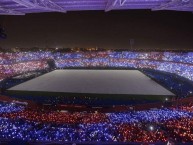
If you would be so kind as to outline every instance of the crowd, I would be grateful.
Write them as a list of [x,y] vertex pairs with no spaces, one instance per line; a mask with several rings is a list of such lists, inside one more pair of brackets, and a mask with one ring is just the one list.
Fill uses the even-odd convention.
[[71,113],[55,112],[57,111],[51,112],[45,112],[41,111],[23,110],[25,111],[9,113],[0,114],[1,117],[3,117],[15,119],[22,119],[30,121],[41,122],[53,123],[60,124],[66,123],[69,124],[86,123],[95,123],[106,122],[110,122],[108,121],[108,117],[106,114],[98,113]]
[[[54,111],[30,110],[20,105],[12,103],[0,103],[0,139],[12,139],[16,138],[28,141],[53,141],[76,142],[92,141],[115,142],[165,142],[171,138],[174,142],[193,142],[193,107],[191,103],[187,106],[183,106],[178,109],[170,108],[146,110],[142,111],[131,111],[119,113],[108,113],[66,112]],[[191,52],[186,53],[176,52],[130,52],[126,51],[120,52],[113,51],[93,52],[77,52],[69,53],[42,51],[37,52],[0,53],[0,81],[8,77],[38,70],[43,70],[49,68],[48,60],[54,60],[57,68],[72,68],[76,67],[81,68],[105,67],[126,68],[147,68],[173,73],[193,81],[193,53]],[[177,90],[176,94],[180,96],[188,96],[188,92],[192,95],[192,87],[184,82],[184,79],[179,83],[180,78],[175,75],[166,75],[144,70],[144,73],[157,80],[173,91]],[[88,98],[89,102],[98,102],[95,97],[93,101]],[[64,98],[64,101],[68,102],[69,98]],[[74,104],[71,99],[70,103]],[[79,100],[75,98],[73,101]],[[78,102],[80,105],[82,102]]]
[[191,114],[188,113],[183,111],[167,109],[154,109],[156,110],[151,110],[139,111],[127,113],[109,113],[108,116],[110,118],[111,122],[118,123],[137,123],[141,122],[154,123],[162,122],[168,120],[175,118],[175,119],[180,118],[187,117],[191,117]]
[[193,80],[193,53],[189,52],[185,53],[186,52],[134,52],[124,51],[120,52],[114,51],[104,51],[100,52],[96,51],[92,52],[77,52],[69,53],[71,52],[65,53],[59,52],[41,51],[36,52],[28,52],[6,53],[0,53],[0,72],[1,76],[0,80],[8,76],[15,74],[22,73],[28,71],[32,71],[38,69],[44,69],[49,66],[46,64],[46,60],[54,60],[57,68],[81,67],[87,68],[88,67],[113,67],[134,68],[148,68],[167,72],[174,73],[189,79],[189,80]]
[[165,142],[171,139],[176,142],[193,142],[193,116],[192,112],[181,109],[170,108],[146,110],[141,111],[137,111],[118,113],[103,113],[95,112],[97,113],[77,112],[66,112],[52,111],[50,112],[29,110],[28,108],[22,108],[18,109],[19,105],[11,103],[12,104],[4,104],[0,106],[0,110],[4,110],[3,107],[8,106],[6,111],[0,111],[0,139],[12,139],[16,138],[28,141],[42,141],[75,142],[97,141],[108,142],[146,142],[150,143],[157,142]]
[[180,109],[188,112],[192,112],[193,114],[193,103],[191,101],[188,105],[180,107]]
[[17,63],[7,65],[6,63],[6,65],[2,64],[0,64],[0,80],[3,80],[5,78],[20,74],[32,71],[42,70],[48,68],[48,66],[47,61],[43,60],[39,60],[41,61],[32,61]]
[[191,114],[187,112],[183,111],[174,110],[166,109],[155,109],[157,110],[139,111],[136,112],[118,113],[73,113],[53,112],[49,112],[26,110],[18,112],[6,113],[0,114],[1,117],[3,117],[15,119],[22,119],[30,121],[42,122],[53,123],[61,124],[65,123],[70,124],[85,123],[83,124],[90,123],[100,123],[104,122],[119,123],[135,123],[144,122],[149,123],[147,122],[153,123],[157,123],[161,121],[164,121],[169,120],[175,118],[175,119],[187,117],[191,117]]
[[8,104],[10,103],[5,103],[1,102],[0,105],[0,115],[2,113],[6,113],[19,112],[23,110],[24,110],[25,107],[23,106],[19,106],[14,103]]
[[0,53],[0,64],[8,65],[11,64],[24,62],[31,61],[36,61],[46,59],[50,59],[52,58],[52,54],[51,52],[43,51],[45,52],[38,51],[40,52],[24,52],[12,53],[6,52],[8,53]]
[[171,138],[172,138],[177,142],[192,142],[193,140],[193,118],[189,118],[191,117],[187,118],[182,118],[176,119],[172,119],[167,122],[166,122],[161,125],[163,129],[164,130],[168,133],[166,134]]

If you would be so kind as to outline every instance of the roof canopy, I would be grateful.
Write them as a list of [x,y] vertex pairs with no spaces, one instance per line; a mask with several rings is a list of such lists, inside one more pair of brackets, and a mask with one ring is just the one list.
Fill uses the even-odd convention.
[[189,11],[193,12],[193,0],[0,0],[0,15],[24,15],[27,13],[32,13],[53,12],[60,12],[64,13],[68,11],[73,11],[92,10],[102,10],[106,11],[117,10],[139,9],[163,10],[187,11]]

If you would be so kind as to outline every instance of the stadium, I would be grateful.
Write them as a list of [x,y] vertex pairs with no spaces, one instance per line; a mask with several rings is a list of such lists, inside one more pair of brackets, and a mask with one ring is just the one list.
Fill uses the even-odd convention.
[[[149,143],[158,144],[165,143],[169,140],[178,143],[185,142],[190,145],[192,141],[192,130],[191,126],[192,112],[192,93],[193,89],[192,80],[192,52],[181,53],[177,52],[134,52],[124,51],[120,52],[112,51],[97,51],[67,52],[69,53],[45,51],[29,52],[9,53],[1,53],[1,85],[2,93],[1,102],[1,125],[4,126],[1,130],[1,138],[5,139],[11,139],[18,138],[33,144],[39,143],[48,144],[72,143],[81,144],[96,144],[97,142],[106,143],[121,143],[134,144]],[[33,125],[33,130],[24,135]],[[180,129],[183,125],[183,131]],[[181,70],[185,70],[186,74]],[[116,85],[112,84],[116,81]],[[129,86],[130,89],[125,89]],[[150,91],[147,90],[150,86]],[[22,124],[21,120],[25,121]]]
[[[187,49],[137,49],[133,48],[134,40],[130,38],[130,49],[91,48],[35,47],[16,47],[8,49],[0,48],[0,144],[5,145],[62,145],[60,144],[69,145],[193,145],[193,52],[191,48]],[[138,1],[134,0],[76,0],[72,1],[68,0],[0,0],[0,15],[27,15],[31,13],[54,12],[65,13],[69,11],[79,11],[102,10],[108,13],[114,10],[146,9],[154,11],[193,11],[193,4],[191,0],[142,0]],[[10,42],[5,39],[14,39],[7,37],[4,29],[0,27],[0,46]],[[30,23],[34,24],[33,14]],[[23,33],[18,34],[18,39]],[[181,28],[181,34],[185,28]],[[30,35],[36,35],[31,31]],[[18,20],[23,18],[17,16]],[[12,16],[5,19],[12,19]],[[36,23],[40,26],[40,21]],[[112,13],[106,16],[110,17]],[[11,24],[8,23],[8,29]],[[80,39],[85,36],[81,35]],[[189,32],[185,32],[189,36]]]

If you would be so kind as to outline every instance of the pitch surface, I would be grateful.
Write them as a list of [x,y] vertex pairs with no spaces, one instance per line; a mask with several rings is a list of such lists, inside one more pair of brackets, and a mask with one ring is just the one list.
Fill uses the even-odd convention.
[[15,91],[30,91],[53,92],[76,93],[104,94],[113,94],[148,95],[166,95],[173,96],[174,94],[169,91],[148,77],[139,71],[137,70],[56,70],[51,72],[31,80],[11,88],[8,90]]

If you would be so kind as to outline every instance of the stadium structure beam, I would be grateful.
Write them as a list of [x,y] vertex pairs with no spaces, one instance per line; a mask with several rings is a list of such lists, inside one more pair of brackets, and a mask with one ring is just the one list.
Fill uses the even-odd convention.
[[191,0],[171,0],[170,2],[162,4],[159,6],[152,9],[153,11],[156,10],[171,10],[186,11],[193,11],[193,1]]
[[50,0],[30,0],[32,1],[26,0],[11,0],[13,1],[28,8],[32,8],[41,9],[52,11],[61,12],[65,13],[67,11],[52,1]]
[[22,13],[14,10],[8,9],[6,9],[0,6],[0,12],[1,10],[0,15],[25,15],[25,13]]
[[107,0],[107,3],[105,8],[105,12],[107,12],[111,10],[115,7],[120,7],[124,5],[127,0]]

